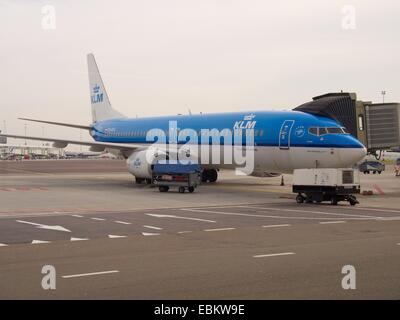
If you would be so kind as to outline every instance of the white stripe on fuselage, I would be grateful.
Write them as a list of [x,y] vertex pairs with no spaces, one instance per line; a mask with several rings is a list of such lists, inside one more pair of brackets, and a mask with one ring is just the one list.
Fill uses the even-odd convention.
[[[254,146],[254,171],[290,173],[295,169],[306,168],[337,168],[350,167],[365,156],[365,149],[359,148],[329,148],[307,147],[291,147],[288,149],[281,149],[275,146]],[[201,148],[196,145],[186,145],[182,147],[190,150],[190,156],[183,159],[198,161],[203,166],[207,168],[216,168],[233,169],[241,166],[235,159],[234,155],[231,157],[232,161],[225,161],[224,155],[226,150],[231,150],[231,146],[222,147],[218,145],[212,146],[208,149],[209,157],[202,161],[201,156]],[[245,147],[234,147],[241,149]],[[212,157],[214,151],[215,158]],[[219,162],[214,160],[219,158]],[[247,160],[252,161],[251,157]]]

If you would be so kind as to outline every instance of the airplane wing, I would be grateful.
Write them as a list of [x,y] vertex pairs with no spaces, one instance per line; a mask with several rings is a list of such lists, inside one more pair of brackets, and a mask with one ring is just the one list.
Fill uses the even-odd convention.
[[4,134],[0,134],[0,136],[19,139],[23,139],[43,141],[49,141],[53,142],[53,146],[59,148],[65,148],[69,144],[81,145],[90,146],[92,151],[103,151],[106,149],[113,149],[121,151],[122,154],[128,155],[134,151],[141,149],[145,149],[148,148],[148,145],[142,144],[123,144],[119,143],[99,142],[94,142],[81,141],[62,139],[48,138],[27,136]]
[[19,118],[17,119],[24,120],[34,122],[49,124],[63,126],[75,128],[87,130],[89,130],[92,128],[89,126],[81,125],[65,123],[49,121],[41,120],[26,118]]

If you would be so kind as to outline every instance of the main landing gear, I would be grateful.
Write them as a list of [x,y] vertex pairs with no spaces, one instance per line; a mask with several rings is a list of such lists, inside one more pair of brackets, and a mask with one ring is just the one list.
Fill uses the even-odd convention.
[[151,184],[152,182],[151,178],[141,178],[135,177],[135,182],[136,184],[140,184],[144,183],[147,184]]
[[216,169],[204,169],[202,173],[201,181],[204,182],[208,182],[213,183],[211,182],[216,182],[218,177],[218,174]]

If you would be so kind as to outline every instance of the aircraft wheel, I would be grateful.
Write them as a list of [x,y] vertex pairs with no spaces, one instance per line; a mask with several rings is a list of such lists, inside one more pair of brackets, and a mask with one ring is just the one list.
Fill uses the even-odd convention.
[[211,182],[216,182],[218,175],[217,170],[213,169],[205,169],[207,170],[203,170],[201,181],[204,182],[208,182],[213,183]]
[[144,180],[144,178],[140,178],[136,177],[135,179],[135,183],[137,184],[141,184]]
[[168,192],[169,188],[168,186],[160,186],[159,189],[160,192]]
[[184,193],[185,192],[185,188],[183,187],[179,187],[179,190],[178,188],[179,193]]
[[189,193],[193,193],[195,189],[194,187],[189,187],[188,189]]

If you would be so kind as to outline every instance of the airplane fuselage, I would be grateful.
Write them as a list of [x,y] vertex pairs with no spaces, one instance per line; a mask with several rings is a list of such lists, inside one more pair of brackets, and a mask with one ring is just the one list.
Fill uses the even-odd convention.
[[[331,119],[295,111],[254,111],[250,112],[170,116],[134,119],[123,118],[96,122],[92,125],[91,134],[96,141],[103,142],[118,143],[153,144],[156,140],[149,132],[156,129],[165,133],[167,143],[171,143],[172,135],[169,135],[172,123],[176,123],[178,134],[183,133],[177,139],[177,143],[195,146],[208,145],[212,148],[224,149],[233,145],[246,147],[246,134],[251,134],[254,141],[254,170],[261,172],[290,172],[298,168],[308,168],[321,167],[331,168],[351,166],[365,156],[367,149],[355,138],[346,132],[338,123]],[[209,167],[224,168],[234,168],[235,164],[225,163],[222,158],[221,163],[203,163]],[[219,136],[215,133],[205,139],[202,130],[225,132]],[[228,129],[232,132],[230,139]],[[245,132],[250,129],[250,133]]]

